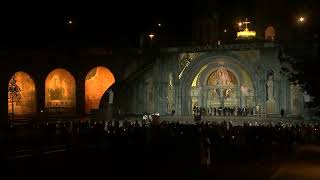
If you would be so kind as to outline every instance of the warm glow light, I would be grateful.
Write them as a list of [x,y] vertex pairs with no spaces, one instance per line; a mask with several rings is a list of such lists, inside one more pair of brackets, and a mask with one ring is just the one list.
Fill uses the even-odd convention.
[[73,112],[75,111],[76,99],[76,87],[75,80],[71,73],[67,71],[64,69],[58,68],[49,73],[46,79],[45,84],[45,103],[46,111],[53,112]]
[[150,39],[152,40],[154,36],[154,34],[149,34]]
[[115,82],[115,78],[110,70],[102,66],[100,66],[93,69],[87,74],[85,84],[85,112],[89,114],[92,109],[98,109],[102,97],[111,85]]
[[299,22],[301,22],[301,23],[305,21],[305,19],[302,15],[300,18],[299,16]]
[[225,28],[224,30],[225,34],[227,31]]
[[70,20],[69,19],[68,24],[72,24],[72,21]]
[[239,22],[238,25],[239,26],[241,27],[242,26],[242,22]]
[[158,26],[161,27],[161,23],[159,23]]
[[256,32],[255,31],[243,30],[245,31],[241,31],[237,32],[237,38],[241,38],[239,39],[244,38],[252,38],[256,36]]
[[[20,71],[18,72],[17,72],[12,76],[11,81],[15,76],[16,83],[15,83],[20,89],[20,93],[19,91],[18,96],[20,98],[9,98],[10,97],[10,93],[8,92],[8,113],[12,115],[12,108],[15,115],[24,115],[31,114],[36,112],[36,87],[34,82],[32,78],[27,73]],[[8,90],[10,86],[10,81],[8,84],[9,85]]]
[[245,21],[241,23],[240,21],[239,26],[242,26],[240,25],[245,24],[245,26],[244,30],[237,32],[237,39],[246,39],[255,38],[256,36],[256,32],[254,31],[250,31],[248,28],[248,24],[250,24],[250,23],[247,19],[246,17],[246,21]]

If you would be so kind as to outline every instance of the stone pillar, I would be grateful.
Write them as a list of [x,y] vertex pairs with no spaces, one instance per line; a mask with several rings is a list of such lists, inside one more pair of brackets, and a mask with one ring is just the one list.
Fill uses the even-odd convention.
[[85,99],[85,77],[84,75],[80,77],[78,77],[76,78],[77,82],[76,80],[76,113],[79,114],[84,114],[85,112],[85,102],[86,104]]
[[106,121],[111,121],[113,117],[113,102],[112,104],[108,103],[106,111]]
[[35,84],[36,88],[36,92],[37,110],[38,113],[37,120],[41,121],[46,119],[44,118],[47,118],[46,108],[45,99],[45,86],[46,74],[42,74],[38,77],[34,77]]
[[1,103],[0,114],[0,146],[1,144],[0,153],[0,160],[5,160],[3,159],[7,158],[7,151],[6,138],[8,134],[7,130],[8,124],[8,87],[9,75],[6,71],[7,68],[4,68],[4,69],[0,71],[0,81],[1,85],[0,90],[0,102],[3,102]]
[[239,98],[240,102],[239,105],[240,103],[240,107],[244,107],[245,102],[244,101],[244,97],[241,91],[240,87],[239,86],[237,91],[238,93],[238,97],[241,97]]
[[206,108],[207,108],[208,104],[207,106],[207,100],[208,98],[207,94],[208,96],[208,89],[206,88],[204,89],[203,90],[203,107]]
[[198,99],[198,103],[199,107],[203,107],[204,103],[203,105],[204,98],[203,95],[203,89],[201,86],[199,89]]

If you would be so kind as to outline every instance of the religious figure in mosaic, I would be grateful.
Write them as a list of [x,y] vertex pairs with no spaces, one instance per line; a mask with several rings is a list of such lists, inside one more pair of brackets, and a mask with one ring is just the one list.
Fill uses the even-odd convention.
[[207,83],[207,85],[212,86],[217,86],[228,87],[233,86],[237,84],[237,82],[236,78],[233,73],[225,68],[221,67],[212,73],[209,77]]

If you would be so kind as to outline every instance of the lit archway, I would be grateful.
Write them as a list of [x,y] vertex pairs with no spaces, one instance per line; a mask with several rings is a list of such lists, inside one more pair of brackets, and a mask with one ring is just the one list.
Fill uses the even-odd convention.
[[115,79],[111,71],[104,67],[100,66],[94,68],[87,74],[85,82],[85,111],[86,113],[90,113],[91,109],[98,109],[99,107],[100,101],[102,96],[115,81]]
[[49,112],[75,112],[76,102],[76,86],[74,77],[72,76],[70,72],[69,72],[64,69],[58,68],[49,73],[46,79],[45,84],[45,102],[46,110]]
[[36,91],[35,84],[32,78],[27,73],[20,71],[14,74],[11,78],[8,84],[8,112],[9,114],[20,115],[26,115],[31,114],[36,112]]

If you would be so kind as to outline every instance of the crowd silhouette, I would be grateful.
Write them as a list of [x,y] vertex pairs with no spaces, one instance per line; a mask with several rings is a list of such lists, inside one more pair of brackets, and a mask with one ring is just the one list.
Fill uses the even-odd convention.
[[23,134],[18,126],[11,126],[8,141],[13,152],[15,148],[29,146],[32,150],[35,157],[40,156],[43,146],[50,146],[62,144],[66,144],[73,147],[73,153],[86,149],[93,153],[101,160],[104,159],[106,163],[115,168],[125,169],[138,168],[149,168],[148,172],[152,172],[152,169],[164,169],[169,172],[177,167],[181,169],[186,169],[211,168],[223,161],[233,160],[244,161],[258,161],[272,159],[276,152],[281,151],[286,155],[290,155],[297,144],[320,144],[320,139],[319,132],[320,128],[320,124],[308,124],[304,123],[296,124],[284,124],[280,122],[274,125],[271,123],[265,124],[253,123],[255,124],[245,123],[241,126],[236,126],[229,122],[218,123],[214,122],[183,123],[175,122],[160,122],[160,124],[154,124],[148,121],[122,122],[116,121],[104,123],[105,122],[84,122],[79,121],[75,122],[39,123],[27,125]]

